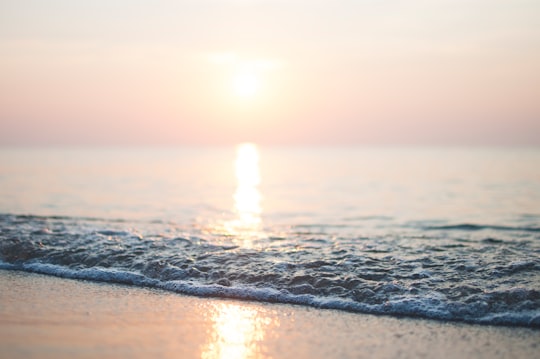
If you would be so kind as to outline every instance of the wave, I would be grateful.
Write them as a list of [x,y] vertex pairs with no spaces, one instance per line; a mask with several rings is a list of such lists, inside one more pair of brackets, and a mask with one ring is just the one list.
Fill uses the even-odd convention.
[[448,230],[471,231],[489,230],[504,231],[512,231],[535,232],[540,232],[540,227],[531,227],[527,226],[523,227],[503,226],[499,225],[485,225],[467,223],[447,225],[433,226],[426,226],[422,229],[429,230]]
[[[230,287],[217,284],[213,285],[206,285],[181,281],[163,281],[146,277],[140,274],[113,269],[101,268],[87,268],[77,270],[55,265],[37,263],[11,264],[0,261],[0,269],[17,270],[50,275],[65,278],[130,285],[160,289],[177,293],[202,297],[210,297],[257,301],[273,303],[304,305],[322,309],[332,309],[369,314],[392,315],[416,317],[439,320],[460,321],[477,324],[516,326],[524,326],[540,328],[540,313],[535,309],[527,310],[516,313],[509,312],[495,313],[486,313],[486,308],[491,305],[485,302],[480,304],[470,305],[465,304],[448,306],[438,297],[397,298],[381,304],[371,304],[334,297],[321,297],[309,294],[294,294],[284,290],[278,290],[274,288]],[[484,294],[485,298],[501,299],[507,302],[521,301],[525,299],[538,300],[540,296],[540,291],[516,288],[509,291],[496,291]],[[480,316],[476,315],[478,311],[486,314]],[[395,291],[391,285],[388,290]],[[370,293],[365,294],[369,297]]]
[[407,316],[485,324],[526,326],[540,328],[540,266],[538,241],[486,239],[473,241],[407,232],[374,237],[343,237],[302,235],[293,227],[278,237],[263,238],[257,247],[244,246],[227,237],[228,242],[221,237],[203,237],[200,232],[163,224],[145,226],[142,222],[130,223],[88,220],[83,218],[0,215],[0,268],[34,272],[63,277],[158,288],[184,294],[295,304],[365,313]]

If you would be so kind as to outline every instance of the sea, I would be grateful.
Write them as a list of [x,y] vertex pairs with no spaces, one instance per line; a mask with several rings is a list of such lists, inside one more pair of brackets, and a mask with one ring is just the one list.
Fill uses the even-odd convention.
[[291,304],[356,312],[483,324],[540,328],[540,148],[428,147],[273,147],[246,143],[220,147],[137,148],[0,148],[0,268],[70,278],[154,288],[189,295]]

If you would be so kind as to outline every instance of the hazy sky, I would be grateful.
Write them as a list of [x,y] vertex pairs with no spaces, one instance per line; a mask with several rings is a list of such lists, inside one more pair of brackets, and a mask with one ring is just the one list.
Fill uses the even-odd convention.
[[94,0],[90,1],[58,0],[0,0],[0,145],[22,144],[140,145],[227,144],[248,140],[263,144],[399,144],[540,145],[540,2],[536,0],[250,0]]

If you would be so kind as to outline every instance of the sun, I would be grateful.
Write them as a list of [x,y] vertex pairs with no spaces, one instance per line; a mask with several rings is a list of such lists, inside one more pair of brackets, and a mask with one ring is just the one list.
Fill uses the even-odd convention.
[[258,77],[255,73],[251,72],[240,72],[233,76],[233,89],[235,94],[240,97],[246,98],[253,97],[258,91],[260,87],[260,82]]

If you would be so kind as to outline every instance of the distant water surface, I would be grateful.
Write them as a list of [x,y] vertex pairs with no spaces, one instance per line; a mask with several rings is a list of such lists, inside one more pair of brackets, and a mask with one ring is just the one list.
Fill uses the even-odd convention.
[[0,149],[0,266],[61,276],[157,287],[182,293],[291,303],[363,312],[457,320],[479,323],[540,327],[540,149],[435,148],[268,148],[244,144],[228,148],[126,149]]

